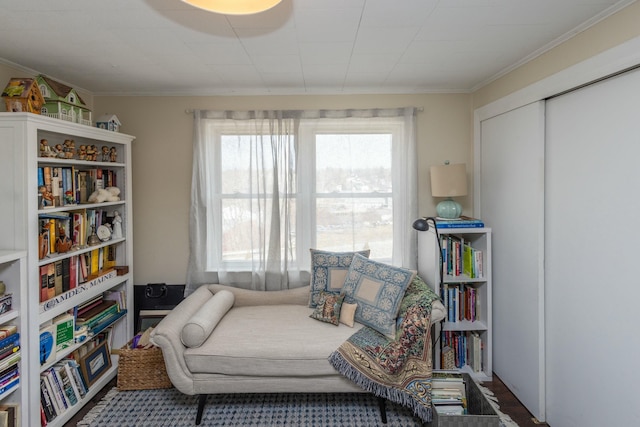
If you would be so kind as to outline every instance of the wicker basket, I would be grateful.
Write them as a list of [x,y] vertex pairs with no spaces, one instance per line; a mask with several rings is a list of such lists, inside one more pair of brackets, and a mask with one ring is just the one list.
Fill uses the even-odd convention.
[[120,390],[137,390],[154,389],[171,388],[172,386],[167,373],[161,349],[157,347],[152,347],[148,349],[130,349],[130,343],[118,350],[114,350],[113,353],[119,355],[117,382],[117,388]]

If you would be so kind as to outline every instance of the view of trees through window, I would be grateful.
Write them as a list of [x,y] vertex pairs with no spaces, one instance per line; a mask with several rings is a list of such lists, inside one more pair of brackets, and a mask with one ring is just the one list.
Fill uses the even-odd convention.
[[[310,224],[313,230],[309,244],[316,248],[333,251],[348,251],[371,248],[371,257],[380,260],[390,260],[392,256],[393,231],[392,180],[391,153],[392,135],[385,133],[317,134],[312,142],[315,147],[312,173],[306,174],[312,182],[301,182],[295,165],[293,176],[284,176],[282,169],[278,170],[281,191],[285,181],[292,194],[279,215],[291,215],[291,229],[281,227],[281,237],[290,237],[292,242],[291,252],[295,259],[296,237],[302,234],[297,228]],[[222,259],[227,262],[251,260],[253,240],[269,241],[269,232],[261,232],[250,212],[261,210],[271,216],[271,202],[261,203],[251,189],[257,186],[269,193],[274,180],[273,155],[268,143],[263,153],[257,152],[250,142],[251,138],[240,135],[223,135],[221,142],[221,183]],[[296,222],[297,205],[304,193],[304,200],[311,200],[311,219]],[[263,166],[262,172],[251,171],[250,164],[257,161],[262,162]],[[279,159],[286,162],[296,161],[294,157]]]
[[315,187],[316,247],[326,250],[339,251],[349,251],[369,248],[373,257],[377,259],[392,259],[392,233],[393,229],[391,159],[391,134],[318,134],[316,138]]

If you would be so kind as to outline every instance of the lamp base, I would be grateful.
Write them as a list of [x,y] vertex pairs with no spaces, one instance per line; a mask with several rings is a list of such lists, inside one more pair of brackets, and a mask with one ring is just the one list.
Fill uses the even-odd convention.
[[442,201],[436,206],[437,216],[444,219],[458,219],[462,212],[462,208],[460,204],[449,197],[448,199]]

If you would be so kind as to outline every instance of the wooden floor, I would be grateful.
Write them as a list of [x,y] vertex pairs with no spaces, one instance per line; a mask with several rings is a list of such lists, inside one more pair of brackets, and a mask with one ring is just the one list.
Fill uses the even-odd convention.
[[[545,423],[540,423],[536,421],[528,411],[510,391],[498,377],[494,374],[492,382],[483,382],[482,385],[486,387],[494,393],[498,400],[498,404],[501,411],[508,415],[521,427],[550,427]],[[74,427],[96,403],[100,401],[106,392],[116,385],[116,380],[114,379],[75,415],[64,427]]]
[[548,424],[538,422],[530,413],[511,392],[499,378],[494,373],[492,382],[483,382],[482,385],[492,391],[497,398],[498,404],[500,411],[508,415],[521,427],[549,427]]

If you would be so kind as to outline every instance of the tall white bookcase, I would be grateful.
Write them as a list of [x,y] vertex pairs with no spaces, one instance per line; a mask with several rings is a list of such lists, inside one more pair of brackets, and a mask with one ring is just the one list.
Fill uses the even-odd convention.
[[[75,307],[108,291],[126,290],[126,306],[130,311],[133,306],[133,255],[131,145],[134,137],[128,135],[28,113],[0,113],[0,141],[3,151],[9,147],[12,161],[2,160],[2,177],[9,176],[11,180],[0,179],[0,193],[7,211],[0,214],[4,230],[0,232],[3,244],[0,253],[0,279],[11,283],[11,290],[20,297],[14,299],[14,315],[20,327],[22,352],[20,393],[11,399],[20,403],[22,408],[22,425],[40,426],[40,374],[55,363],[70,356],[75,350],[91,341],[92,337],[56,353],[55,359],[41,365],[40,354],[40,328],[59,315],[72,312]],[[101,211],[107,217],[117,210],[122,220],[122,237],[99,242],[96,246],[79,245],[64,253],[51,253],[42,259],[39,250],[41,215],[83,213]],[[121,191],[119,201],[75,204],[59,204],[53,207],[43,208],[38,197],[39,169],[46,167],[88,172],[97,169],[116,176],[116,185]],[[78,280],[76,286],[43,300],[41,293],[41,267],[53,263],[97,251],[115,253],[115,265],[128,267],[124,274],[100,271],[83,282]],[[51,420],[47,426],[62,426],[117,374],[117,356],[111,357],[112,366],[92,384],[86,396]],[[124,345],[133,334],[133,317],[129,313],[111,325],[112,347],[118,348]],[[40,156],[40,142],[44,138],[52,147],[67,140],[73,140],[76,150],[66,158]],[[87,160],[78,158],[77,151],[80,145],[112,148],[116,154],[114,159]],[[0,324],[9,321],[0,316]]]
[[[466,348],[472,348],[472,337],[476,336],[480,338],[481,344],[480,364],[474,369],[471,362],[465,364],[459,368],[480,381],[492,380],[492,320],[491,245],[491,228],[438,228],[436,237],[436,231],[431,225],[427,231],[418,232],[418,273],[442,298],[449,312],[447,317],[442,323],[437,325],[434,334],[436,341],[434,348],[434,365],[436,369],[442,369],[441,353],[444,341],[444,332],[464,337]],[[479,277],[471,277],[462,271],[458,274],[448,274],[443,265],[441,249],[449,238],[471,247],[482,254],[481,268],[483,274]],[[473,320],[459,317],[446,290],[450,288],[454,290],[471,290],[474,296]],[[465,360],[470,361],[473,354],[465,354]],[[471,304],[468,299],[465,306],[470,310]],[[456,301],[465,297],[457,293]]]

